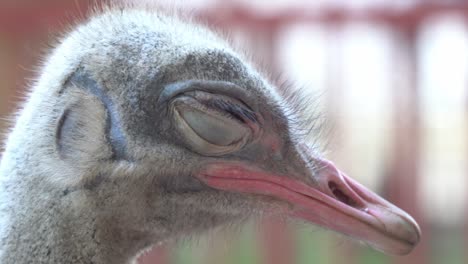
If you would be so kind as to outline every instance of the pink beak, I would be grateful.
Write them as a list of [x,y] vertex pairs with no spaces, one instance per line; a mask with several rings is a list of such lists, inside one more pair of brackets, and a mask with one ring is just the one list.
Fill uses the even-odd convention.
[[231,163],[225,162],[208,165],[197,177],[211,187],[222,190],[246,193],[260,194],[270,196],[289,202],[292,206],[287,209],[287,213],[291,216],[305,220],[350,236],[363,241],[377,249],[390,254],[408,254],[420,240],[421,232],[415,220],[405,212],[355,181],[336,168],[330,161],[318,159],[317,163],[320,168],[316,174],[313,183],[308,184],[298,180],[299,177],[290,177],[282,175],[275,175],[264,171],[252,166],[241,163]]

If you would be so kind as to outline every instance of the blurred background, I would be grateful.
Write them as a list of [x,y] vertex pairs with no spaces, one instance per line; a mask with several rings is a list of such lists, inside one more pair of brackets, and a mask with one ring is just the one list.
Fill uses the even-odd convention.
[[[190,10],[203,21],[229,33],[235,43],[243,47],[280,82],[287,80],[305,89],[312,96],[318,98],[316,108],[322,111],[334,129],[329,142],[326,155],[350,175],[413,215],[421,226],[423,233],[422,242],[410,255],[402,257],[390,257],[318,227],[304,226],[287,226],[275,220],[267,219],[260,225],[248,225],[237,237],[227,239],[221,234],[211,238],[211,242],[189,242],[166,246],[141,257],[141,263],[181,264],[188,263],[210,264],[227,263],[260,264],[311,263],[401,263],[405,264],[468,263],[468,78],[468,1],[366,0],[242,0],[234,1],[212,0],[157,1],[162,6],[168,5]],[[41,57],[47,53],[49,43],[73,21],[84,18],[93,4],[87,0],[0,0],[0,132],[6,132],[8,118],[21,100],[26,88],[36,76]]]

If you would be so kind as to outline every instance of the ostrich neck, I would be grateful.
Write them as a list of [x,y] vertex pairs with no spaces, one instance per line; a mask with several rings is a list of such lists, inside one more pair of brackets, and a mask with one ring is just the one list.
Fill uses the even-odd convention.
[[16,169],[7,170],[0,164],[0,263],[100,263],[129,263],[143,249],[157,242],[158,232],[144,232],[136,227],[128,226],[124,229],[118,219],[109,212],[98,208],[101,202],[90,191],[72,191],[65,189],[52,188],[37,177],[21,175]]

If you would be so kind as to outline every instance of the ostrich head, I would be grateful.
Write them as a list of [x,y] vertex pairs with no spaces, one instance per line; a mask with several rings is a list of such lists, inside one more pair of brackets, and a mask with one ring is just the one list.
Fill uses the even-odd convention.
[[25,232],[45,221],[60,223],[61,231],[53,232],[64,239],[78,229],[80,239],[89,236],[96,245],[112,244],[111,248],[141,248],[170,237],[180,236],[263,214],[277,214],[300,219],[332,229],[363,241],[382,251],[397,254],[407,254],[418,242],[420,234],[417,224],[409,215],[359,184],[335,167],[333,163],[320,157],[299,133],[298,121],[288,104],[267,81],[238,54],[214,34],[204,28],[183,23],[176,19],[139,10],[112,10],[91,20],[68,35],[47,60],[40,79],[31,94],[8,141],[2,162],[3,192],[18,196],[12,204],[25,206],[10,213],[8,223]]

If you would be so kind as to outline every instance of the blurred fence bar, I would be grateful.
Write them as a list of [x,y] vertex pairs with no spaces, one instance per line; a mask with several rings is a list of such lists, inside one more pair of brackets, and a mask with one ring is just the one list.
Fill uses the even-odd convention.
[[393,149],[391,165],[386,173],[385,186],[388,199],[396,203],[416,218],[425,236],[423,241],[410,256],[402,259],[397,259],[395,263],[407,264],[414,263],[429,263],[425,256],[424,251],[429,250],[427,240],[430,235],[430,231],[424,221],[420,205],[419,196],[420,176],[419,164],[421,147],[421,134],[420,101],[419,88],[417,76],[418,71],[416,43],[417,26],[413,25],[409,27],[398,28],[397,34],[400,40],[399,50],[400,56],[395,56],[401,59],[396,61],[397,64],[406,66],[407,70],[402,72],[406,73],[404,84],[399,83],[395,85],[393,90],[394,96],[394,117],[393,115],[394,141],[395,146]]

